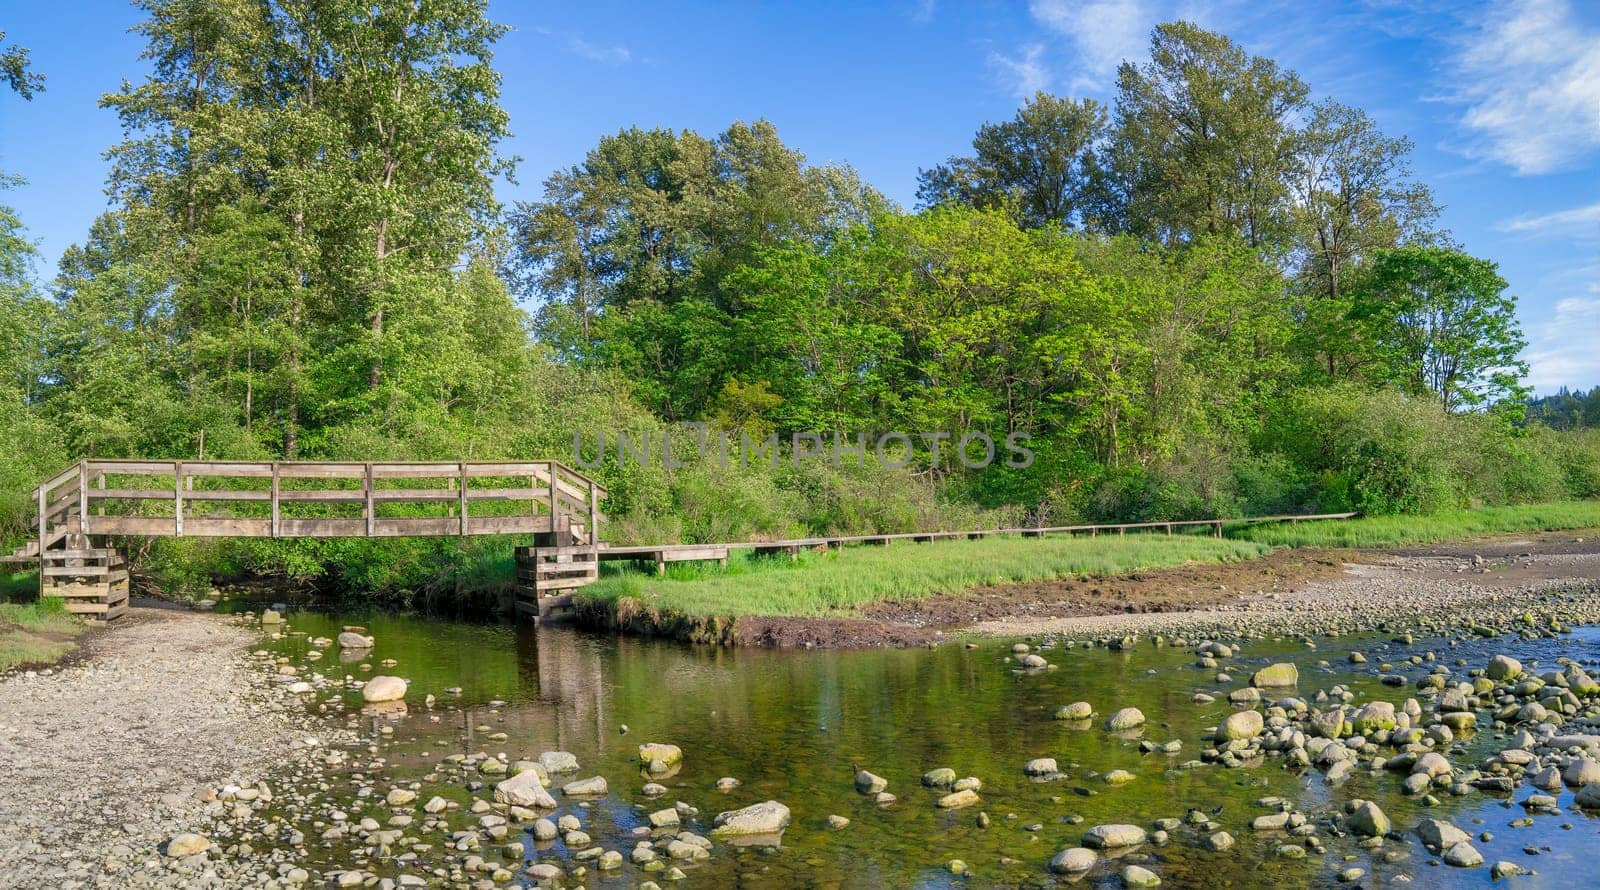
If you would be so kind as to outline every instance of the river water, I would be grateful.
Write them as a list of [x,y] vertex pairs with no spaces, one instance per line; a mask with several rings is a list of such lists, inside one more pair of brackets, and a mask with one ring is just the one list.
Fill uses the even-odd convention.
[[[1431,651],[1459,674],[1501,651],[1548,670],[1561,655],[1588,663],[1600,654],[1600,633],[1589,627],[1559,638],[1395,642],[1384,636],[1255,642],[1221,665],[1234,679],[1223,683],[1187,649],[1141,641],[1129,651],[1053,646],[1042,651],[1054,669],[1022,674],[1010,658],[1010,640],[944,644],[936,649],[841,652],[707,649],[569,630],[441,621],[394,613],[305,613],[289,615],[292,632],[269,644],[275,652],[332,678],[390,673],[410,680],[405,717],[363,717],[369,731],[388,724],[386,781],[421,778],[447,753],[502,752],[513,760],[559,749],[576,755],[582,769],[554,781],[604,775],[611,794],[578,812],[597,843],[627,855],[648,812],[682,800],[700,811],[693,828],[705,834],[715,813],[770,799],[786,803],[794,817],[778,849],[717,846],[710,861],[685,866],[684,887],[834,887],[1059,886],[1046,863],[1093,825],[1182,818],[1191,807],[1205,810],[1238,840],[1230,852],[1203,851],[1197,831],[1185,824],[1162,846],[1143,846],[1079,879],[1079,886],[1119,886],[1122,864],[1141,863],[1173,887],[1333,886],[1345,868],[1365,869],[1359,886],[1462,887],[1490,884],[1488,866],[1464,871],[1440,864],[1414,838],[1369,850],[1319,827],[1327,852],[1292,861],[1273,854],[1289,837],[1250,831],[1262,797],[1287,797],[1314,818],[1352,798],[1376,799],[1401,830],[1428,816],[1450,820],[1472,835],[1487,864],[1508,859],[1540,874],[1510,878],[1516,887],[1600,886],[1600,820],[1571,808],[1571,791],[1559,793],[1563,810],[1516,828],[1527,786],[1508,799],[1476,792],[1428,806],[1400,794],[1400,774],[1361,771],[1332,788],[1315,769],[1291,773],[1278,758],[1249,769],[1190,764],[1207,745],[1204,732],[1233,710],[1225,695],[1270,661],[1297,662],[1301,698],[1345,683],[1361,702],[1375,697],[1399,703],[1415,692],[1379,684],[1380,664],[1415,681],[1433,665],[1406,661]],[[685,762],[660,800],[645,800],[637,747],[645,741],[677,744]],[[981,804],[951,812],[934,807],[939,791],[920,787],[920,775],[939,766],[982,779]],[[340,663],[335,649],[313,666],[303,659],[312,637],[334,637],[345,624],[364,625],[378,642],[368,654]],[[1449,755],[1458,768],[1474,765],[1506,744],[1485,728]],[[1103,729],[1104,716],[1125,705],[1140,708],[1150,720],[1142,732],[1125,738]],[[885,776],[898,802],[882,807],[852,787],[857,767]],[[590,873],[577,884],[631,888],[652,877],[629,863],[618,873]],[[1055,757],[1067,777],[1042,783],[1023,776],[1022,764],[1037,757]],[[528,859],[575,865],[560,841],[538,844],[527,834]],[[1056,707],[1079,699],[1093,704],[1097,717],[1086,724],[1054,720]],[[447,781],[422,790],[419,802],[436,793],[470,804],[473,793]],[[1177,753],[1140,753],[1140,738],[1183,745]],[[1135,774],[1133,782],[1111,787],[1100,776],[1117,768]],[[329,868],[341,864],[336,847],[319,850]],[[714,789],[721,776],[743,782],[729,793]],[[852,820],[840,831],[826,827],[832,813]],[[350,711],[360,710],[359,691],[343,694]],[[1218,696],[1212,704],[1194,704],[1196,691]],[[967,875],[951,874],[952,858],[968,864]],[[1366,664],[1349,663],[1351,650],[1364,652]]]

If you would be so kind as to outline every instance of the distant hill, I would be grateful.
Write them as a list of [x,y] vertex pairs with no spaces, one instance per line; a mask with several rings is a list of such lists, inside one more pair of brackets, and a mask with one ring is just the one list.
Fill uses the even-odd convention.
[[1563,387],[1555,394],[1530,400],[1528,404],[1528,421],[1541,423],[1556,430],[1589,429],[1600,428],[1600,385],[1585,393],[1581,390],[1575,392]]

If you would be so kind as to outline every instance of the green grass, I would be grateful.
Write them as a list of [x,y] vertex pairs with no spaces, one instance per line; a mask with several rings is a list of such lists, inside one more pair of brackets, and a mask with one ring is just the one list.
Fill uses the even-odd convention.
[[1421,545],[1496,534],[1533,532],[1600,527],[1600,500],[1500,507],[1421,516],[1386,516],[1289,524],[1285,523],[1242,528],[1230,532],[1231,538],[1279,547],[1386,548]]
[[1107,576],[1197,562],[1212,563],[1248,559],[1266,554],[1272,548],[1259,543],[1186,535],[1135,535],[1121,537],[1024,539],[1019,537],[992,537],[977,541],[956,540],[927,543],[896,542],[884,547],[855,545],[823,554],[805,552],[799,561],[735,555],[726,570],[713,564],[672,565],[665,576],[628,571],[606,576],[575,593],[577,598],[591,604],[616,604],[624,598],[636,599],[641,606],[688,616],[847,616],[868,603],[960,592],[979,586],[1086,576]]
[[56,660],[74,648],[73,638],[88,628],[82,620],[65,611],[59,598],[49,598],[30,603],[0,603],[0,671],[22,665],[48,663]]

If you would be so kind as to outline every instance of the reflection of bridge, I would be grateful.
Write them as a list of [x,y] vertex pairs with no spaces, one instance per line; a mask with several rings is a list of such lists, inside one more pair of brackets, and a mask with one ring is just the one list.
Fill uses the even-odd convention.
[[561,603],[567,591],[596,578],[597,527],[604,487],[559,462],[278,462],[106,460],[83,459],[36,489],[38,537],[4,559],[9,563],[38,564],[42,594],[66,598],[67,609],[113,619],[127,609],[128,571],[122,555],[107,542],[107,538],[145,537],[317,538],[533,534],[536,545],[517,549],[518,610],[535,613]]

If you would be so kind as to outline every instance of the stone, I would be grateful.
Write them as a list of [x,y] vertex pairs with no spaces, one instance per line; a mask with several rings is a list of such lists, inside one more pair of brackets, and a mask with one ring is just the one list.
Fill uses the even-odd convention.
[[263,611],[260,618],[260,622],[264,624],[274,624],[281,623],[283,619],[280,613],[272,609],[268,609]]
[[337,644],[341,650],[358,650],[372,648],[375,643],[374,638],[350,631],[340,632],[337,638]]
[[1146,842],[1147,835],[1144,829],[1136,825],[1124,824],[1109,824],[1096,826],[1086,831],[1082,837],[1082,842],[1085,847],[1101,849],[1136,846]]
[[982,801],[979,796],[972,788],[966,788],[943,796],[936,801],[936,806],[942,809],[957,809],[976,804]]
[[1562,780],[1568,785],[1574,787],[1581,787],[1600,782],[1600,763],[1588,757],[1577,757],[1568,763],[1562,774]]
[[545,788],[537,772],[533,770],[527,770],[496,784],[493,794],[494,802],[518,806],[551,809],[556,808],[556,802]]
[[1600,809],[1600,782],[1583,786],[1574,796],[1574,803],[1585,809]]
[[1108,772],[1102,776],[1102,780],[1109,785],[1117,786],[1129,783],[1135,780],[1136,776],[1128,771],[1120,769],[1116,769]]
[[415,792],[409,789],[396,788],[389,791],[385,798],[386,804],[392,807],[407,806],[414,802],[417,796]]
[[1373,701],[1366,704],[1354,713],[1350,720],[1352,734],[1366,736],[1378,731],[1393,730],[1398,724],[1394,705],[1386,701]]
[[1516,863],[1505,860],[1499,860],[1491,868],[1491,877],[1497,880],[1501,878],[1526,874],[1526,870],[1521,866]]
[[1347,818],[1347,824],[1351,831],[1359,835],[1369,837],[1381,837],[1391,830],[1391,822],[1378,805],[1370,801],[1361,801]]
[[208,851],[212,846],[211,840],[203,835],[192,833],[183,833],[175,836],[168,841],[167,848],[167,856],[174,858],[184,858]]
[[1486,671],[1487,676],[1494,680],[1501,681],[1515,679],[1522,674],[1522,666],[1519,661],[1504,654],[1500,654],[1492,657],[1489,662]]
[[1264,730],[1264,719],[1259,711],[1252,710],[1231,713],[1217,729],[1217,740],[1223,742],[1254,739]]
[[442,797],[435,795],[423,807],[424,811],[429,814],[437,814],[447,809],[449,805],[449,801]]
[[1093,709],[1089,702],[1079,701],[1059,707],[1054,715],[1056,720],[1083,720],[1090,719],[1093,715]]
[[921,782],[924,786],[932,788],[952,788],[957,778],[956,774],[952,768],[936,768],[925,773],[921,778]]
[[779,834],[786,828],[790,820],[790,809],[779,802],[770,800],[736,810],[719,813],[713,821],[712,837],[721,838]]
[[408,687],[407,681],[397,677],[385,675],[379,675],[373,677],[364,684],[362,691],[363,700],[370,703],[377,703],[403,700]]
[[1431,778],[1448,775],[1453,771],[1449,762],[1443,755],[1436,752],[1430,751],[1418,758],[1412,769],[1412,773],[1425,774]]
[[865,770],[861,770],[856,774],[854,782],[856,790],[863,794],[874,794],[884,791],[887,786],[887,779]]
[[601,776],[595,776],[586,779],[582,779],[567,783],[562,786],[562,794],[570,796],[601,796],[608,793],[608,787],[605,778]]
[[1463,868],[1474,868],[1482,865],[1484,860],[1479,852],[1468,841],[1459,841],[1445,850],[1441,857],[1442,861],[1451,866]]
[[1059,772],[1057,762],[1054,758],[1037,758],[1027,762],[1023,767],[1024,774],[1030,776],[1046,776],[1053,775]]
[[1048,661],[1039,655],[1029,653],[1020,657],[1019,662],[1024,669],[1035,670],[1048,667]]
[[681,750],[677,745],[658,743],[647,743],[639,746],[639,756],[641,763],[655,771],[663,771],[681,763],[683,754]]
[[1270,665],[1255,672],[1251,680],[1251,686],[1270,688],[1296,686],[1298,682],[1298,670],[1295,664],[1286,662],[1281,662]]
[[648,817],[650,824],[657,828],[676,826],[680,824],[680,817],[678,811],[674,808],[653,811]]
[[826,824],[831,829],[838,830],[846,827],[850,824],[850,820],[846,817],[837,814],[827,816]]
[[1121,879],[1124,886],[1132,888],[1143,888],[1159,886],[1162,882],[1160,877],[1150,870],[1137,865],[1128,865],[1121,871]]
[[1094,850],[1083,847],[1073,847],[1061,850],[1049,863],[1049,870],[1056,874],[1072,874],[1084,872],[1093,868],[1099,859]]
[[1119,709],[1106,720],[1106,728],[1111,731],[1123,731],[1132,729],[1142,725],[1147,721],[1141,710],[1131,707]]
[[1202,845],[1206,850],[1214,852],[1223,852],[1232,848],[1235,843],[1234,838],[1226,831],[1218,831],[1204,838]]
[[1422,821],[1415,830],[1417,835],[1424,845],[1436,852],[1442,852],[1458,843],[1468,841],[1471,835],[1446,821],[1429,818]]
[[534,821],[533,826],[533,833],[536,840],[541,841],[553,841],[559,834],[558,826],[551,820],[547,818],[541,818]]

